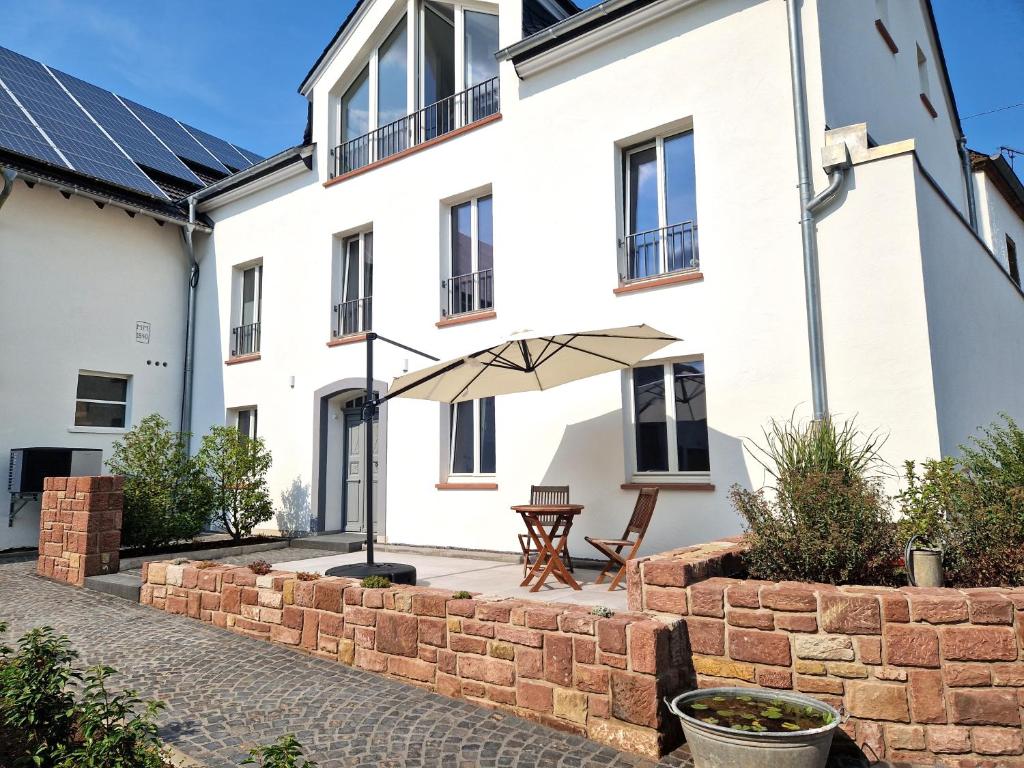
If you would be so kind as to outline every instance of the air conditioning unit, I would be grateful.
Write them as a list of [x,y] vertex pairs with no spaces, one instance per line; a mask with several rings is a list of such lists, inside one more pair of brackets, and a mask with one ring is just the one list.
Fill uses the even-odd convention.
[[12,449],[10,455],[8,491],[12,494],[37,494],[43,492],[43,479],[47,477],[92,476],[102,474],[102,451],[97,449],[35,447],[31,448]]

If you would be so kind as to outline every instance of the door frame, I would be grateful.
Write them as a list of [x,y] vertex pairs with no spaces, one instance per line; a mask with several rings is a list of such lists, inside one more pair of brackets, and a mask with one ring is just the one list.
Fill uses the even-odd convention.
[[[313,437],[312,454],[311,509],[315,510],[317,532],[325,534],[326,514],[327,482],[330,473],[327,465],[328,453],[327,445],[330,420],[330,399],[348,391],[353,391],[353,397],[365,391],[366,381],[365,377],[341,379],[316,390],[313,395]],[[387,483],[387,440],[388,402],[378,408],[378,471],[377,494],[374,514],[378,538],[386,539]],[[374,390],[383,396],[389,387],[385,381],[374,380]]]

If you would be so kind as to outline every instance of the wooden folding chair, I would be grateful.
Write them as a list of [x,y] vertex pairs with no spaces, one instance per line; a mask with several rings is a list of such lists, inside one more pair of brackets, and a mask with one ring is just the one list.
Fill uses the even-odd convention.
[[[625,574],[627,562],[635,557],[643,541],[652,518],[659,492],[658,488],[641,488],[634,509],[624,533],[620,539],[596,539],[588,536],[584,539],[603,554],[609,560],[594,583],[601,584],[604,578],[614,567],[618,566],[618,571],[611,582],[609,592],[616,588]],[[623,556],[623,550],[628,547],[627,553]],[[637,535],[635,539],[629,538],[633,534]]]
[[[530,505],[555,504],[569,504],[569,486],[543,486],[531,485]],[[518,538],[522,552],[524,577],[526,576],[532,557],[538,554],[535,544],[528,533],[520,533]],[[558,516],[539,514],[537,519],[546,526],[554,525],[557,521]],[[563,550],[565,564],[571,572],[574,572],[572,560],[567,547]],[[559,535],[561,531],[551,530],[551,537]]]

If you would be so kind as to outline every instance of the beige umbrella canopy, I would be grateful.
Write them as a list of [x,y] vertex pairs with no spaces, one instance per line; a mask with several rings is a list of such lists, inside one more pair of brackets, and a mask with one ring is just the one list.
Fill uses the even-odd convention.
[[389,392],[381,400],[404,397],[451,403],[512,393],[543,390],[602,373],[629,368],[647,356],[680,339],[645,325],[638,325],[594,331],[548,335],[516,334],[495,346],[409,373],[395,379]]

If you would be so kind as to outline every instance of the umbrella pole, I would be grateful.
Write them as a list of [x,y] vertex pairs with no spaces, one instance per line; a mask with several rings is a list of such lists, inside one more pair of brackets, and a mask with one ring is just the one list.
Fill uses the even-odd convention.
[[374,383],[373,358],[374,341],[377,335],[373,333],[368,333],[366,337],[366,393],[363,411],[365,446],[365,452],[363,464],[363,480],[365,500],[365,522],[367,530],[366,541],[366,559],[367,565],[374,565],[373,485],[373,418],[378,405],[373,390]]

